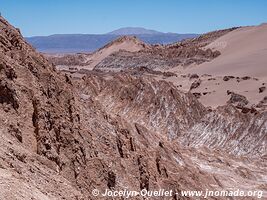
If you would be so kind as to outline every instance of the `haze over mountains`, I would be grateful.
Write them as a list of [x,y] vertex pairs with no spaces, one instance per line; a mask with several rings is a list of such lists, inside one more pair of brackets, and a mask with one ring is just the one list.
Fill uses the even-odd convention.
[[167,44],[183,40],[184,39],[192,38],[197,36],[197,34],[185,34],[169,33],[165,33],[138,27],[126,27],[128,28],[123,28],[110,32],[106,34],[58,34],[47,36],[39,36],[29,37],[25,38],[28,42],[34,46],[38,51],[46,53],[73,53],[88,52],[92,52],[102,47],[113,40],[121,36],[127,35],[136,36],[141,40],[147,43],[152,44]]

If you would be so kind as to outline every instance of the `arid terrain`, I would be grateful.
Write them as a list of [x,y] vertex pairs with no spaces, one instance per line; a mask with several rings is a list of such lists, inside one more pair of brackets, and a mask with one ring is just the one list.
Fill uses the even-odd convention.
[[[162,188],[178,192],[171,197],[156,197],[152,199],[191,199],[177,194],[182,190],[224,190],[263,191],[263,199],[267,197],[267,133],[266,46],[266,25],[235,28],[211,32],[192,39],[185,40],[171,45],[149,45],[142,42],[135,37],[121,37],[93,53],[65,55],[42,55],[24,40],[19,30],[10,25],[4,18],[0,17],[0,182],[0,199],[7,200],[61,200],[110,199],[104,197],[91,195],[94,188],[100,191],[111,190],[157,190]],[[222,197],[216,196],[209,199],[241,199],[238,197]],[[257,196],[241,198],[257,200]],[[146,199],[137,195],[134,199]],[[247,63],[242,64],[245,58]]]

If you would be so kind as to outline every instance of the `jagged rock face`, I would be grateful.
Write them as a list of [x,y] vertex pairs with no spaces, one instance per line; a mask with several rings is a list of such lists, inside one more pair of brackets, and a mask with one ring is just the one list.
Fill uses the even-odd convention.
[[233,92],[231,92],[231,96],[228,102],[228,103],[237,104],[237,106],[242,107],[243,107],[249,103],[249,102],[246,98],[245,96],[238,94],[237,94]]
[[[59,198],[59,195],[71,199],[82,195],[67,179],[58,176],[57,169],[59,163],[60,147],[59,140],[64,140],[65,143],[73,141],[77,130],[71,130],[75,124],[71,120],[69,109],[73,95],[65,80],[59,76],[43,57],[34,51],[31,46],[24,42],[18,30],[9,25],[3,18],[0,18],[0,35],[1,39],[0,56],[1,65],[0,75],[1,79],[0,106],[1,148],[1,171],[1,181],[3,178],[3,173],[9,173],[10,180],[4,178],[8,185],[10,181],[14,180],[20,183],[23,179],[22,183],[14,187],[10,192],[2,191],[6,199],[27,199],[31,198],[40,199],[50,199]],[[65,182],[65,184],[58,188],[58,193],[54,185]],[[60,129],[64,130],[64,136],[60,138]],[[73,149],[73,146],[69,146],[64,150]],[[31,190],[36,191],[36,195],[30,193]],[[46,156],[45,160],[37,155]],[[45,171],[52,171],[49,174]],[[15,156],[5,156],[9,154]],[[39,177],[34,175],[39,173]],[[65,194],[63,190],[68,190]],[[20,152],[23,153],[20,157]]]
[[156,81],[153,79],[142,77],[134,77],[126,75],[119,75],[112,78],[98,80],[95,76],[88,76],[86,82],[92,83],[81,89],[95,96],[108,113],[121,116],[129,122],[137,123],[148,129],[164,135],[169,140],[178,140],[182,145],[195,147],[204,146],[213,149],[223,149],[223,151],[236,155],[259,156],[264,156],[266,153],[266,144],[267,117],[265,112],[248,113],[244,114],[232,105],[220,107],[213,111],[209,111],[200,104],[190,93],[186,94],[180,92],[170,83],[163,81]]
[[81,54],[59,55],[56,56],[54,55],[45,54],[46,57],[50,63],[56,65],[56,66],[60,65],[73,66],[81,66],[86,65],[86,54]]
[[267,108],[267,96],[265,96],[256,106],[256,107],[261,108]]
[[136,67],[140,67],[144,66],[153,69],[169,69],[175,67],[179,65],[183,66],[187,66],[193,63],[198,64],[209,61],[215,58],[221,54],[217,51],[213,52],[213,51],[209,49],[205,50],[196,47],[194,48],[185,49],[186,47],[171,47],[152,48],[152,50],[145,50],[137,52],[131,53],[133,52],[122,51],[116,52],[107,57],[95,66],[95,69],[110,70],[115,68],[120,69],[124,69]]
[[220,107],[215,111],[209,113],[202,118],[201,122],[192,127],[186,136],[182,141],[187,145],[196,147],[203,146],[208,147],[212,149],[219,149],[226,152],[236,155],[248,156],[252,157],[254,156],[259,157],[266,156],[267,149],[266,148],[267,120],[267,112],[260,113],[256,114],[246,114],[242,113],[234,107],[230,105],[226,106]]
[[[235,114],[223,108],[216,111],[209,112],[190,94],[185,94],[177,90],[172,84],[162,81],[125,74],[101,76],[92,74],[80,80],[75,80],[68,76],[57,73],[54,68],[39,54],[34,51],[31,46],[24,42],[20,33],[2,18],[0,18],[0,123],[0,181],[10,186],[1,189],[0,196],[8,200],[19,199],[102,199],[91,195],[91,191],[96,188],[102,191],[109,188],[117,190],[127,187],[131,190],[139,190],[145,188],[150,190],[162,188],[178,191],[183,190],[213,190],[221,188],[248,188],[247,182],[257,188],[262,188],[266,181],[263,176],[266,169],[263,158],[255,162],[249,156],[264,155],[264,142],[266,142],[266,113],[260,113],[254,116],[248,116],[235,110]],[[212,144],[220,139],[224,133],[229,135],[223,144]],[[206,146],[211,148],[211,150],[189,148],[182,147],[188,144],[194,147]],[[233,155],[222,152],[211,151],[223,147]],[[238,131],[231,135],[234,126],[236,121],[240,127]],[[229,130],[213,135],[213,131],[222,130],[230,126]],[[246,160],[235,155],[246,153]],[[242,130],[246,130],[245,135],[247,139],[243,139]],[[203,135],[208,126],[209,133],[205,136]],[[191,140],[194,136],[197,142],[195,145]],[[239,145],[232,145],[236,141],[241,141]],[[184,199],[174,195],[172,199]],[[193,135],[193,130],[199,131]],[[248,139],[254,140],[249,144]],[[212,139],[207,139],[212,134]],[[229,176],[234,177],[234,182]]]
[[[172,140],[180,135],[193,125],[197,123],[206,112],[205,108],[190,94],[185,94],[180,92],[170,83],[163,81],[156,81],[153,79],[143,77],[136,77],[125,75],[118,75],[111,79],[94,82],[96,89],[100,84],[102,87],[97,90],[97,98],[105,108],[106,112],[115,114],[120,116],[127,117],[127,121],[144,125],[147,129],[155,131],[162,134],[166,137]],[[93,82],[92,77],[88,77],[87,82]],[[93,87],[90,85],[83,90],[89,90]]]

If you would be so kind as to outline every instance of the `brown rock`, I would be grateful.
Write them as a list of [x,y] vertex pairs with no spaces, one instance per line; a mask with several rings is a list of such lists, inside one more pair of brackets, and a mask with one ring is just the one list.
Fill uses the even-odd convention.
[[192,74],[191,76],[190,74],[190,79],[198,79],[200,77],[196,74]]
[[199,87],[201,83],[201,80],[199,79],[195,81],[191,84],[190,89],[191,90]]
[[225,81],[227,81],[234,78],[234,76],[224,76],[223,79]]
[[201,97],[201,93],[195,93],[197,92],[193,93],[192,93],[196,98],[200,98]]
[[248,76],[245,76],[240,78],[243,80],[250,80],[252,78]]
[[259,89],[259,93],[261,93],[265,91],[266,89],[266,87],[260,87]]
[[241,108],[248,104],[249,103],[245,96],[232,92],[231,91],[231,96],[229,100],[228,99],[228,103],[237,104],[237,106]]

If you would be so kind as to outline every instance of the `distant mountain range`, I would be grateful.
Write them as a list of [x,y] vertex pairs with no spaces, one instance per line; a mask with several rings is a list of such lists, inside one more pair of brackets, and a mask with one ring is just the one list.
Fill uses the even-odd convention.
[[141,40],[147,43],[152,44],[167,44],[176,42],[180,41],[184,39],[192,38],[198,36],[198,34],[186,34],[168,33],[164,33],[156,31],[138,27],[128,27],[115,30],[106,34],[58,34],[47,36],[42,36],[26,37],[25,39],[37,49],[38,51],[46,53],[69,53],[88,52],[92,52],[102,47],[113,40],[117,39],[119,37],[126,35],[133,35],[137,37]]

